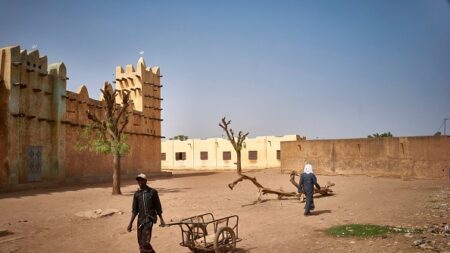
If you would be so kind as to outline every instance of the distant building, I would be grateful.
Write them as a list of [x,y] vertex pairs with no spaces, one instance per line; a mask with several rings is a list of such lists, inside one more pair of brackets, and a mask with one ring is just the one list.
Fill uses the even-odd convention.
[[[161,158],[162,169],[173,170],[236,170],[236,153],[229,140],[221,138],[210,138],[203,140],[199,139],[175,140],[162,141]],[[253,138],[248,138],[244,141],[241,153],[242,167],[244,170],[273,168],[279,168],[282,154],[280,150],[280,141],[294,141],[302,139],[299,135],[287,135],[282,137],[270,136],[265,136]]]
[[[0,190],[5,189],[25,188],[37,183],[48,183],[62,181],[104,177],[109,178],[112,173],[112,157],[100,155],[86,151],[77,151],[75,147],[80,131],[89,124],[86,113],[88,109],[100,116],[103,112],[104,101],[91,99],[85,86],[81,86],[77,92],[66,91],[67,76],[65,63],[56,63],[48,65],[46,56],[40,56],[37,50],[29,51],[21,50],[19,46],[0,48]],[[131,65],[127,65],[125,70],[120,66],[116,68],[116,90],[130,90],[133,103],[128,112],[129,122],[125,130],[132,150],[122,160],[122,175],[133,174],[137,172],[159,172],[161,168],[160,156],[161,130],[161,88],[159,67],[148,68],[142,58],[137,63],[136,69]]]

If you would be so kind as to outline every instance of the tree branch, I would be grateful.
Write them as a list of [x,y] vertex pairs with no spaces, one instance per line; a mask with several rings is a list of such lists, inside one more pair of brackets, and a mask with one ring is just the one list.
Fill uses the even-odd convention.
[[223,122],[218,125],[226,132],[226,133],[229,140],[232,144],[234,149],[237,151],[236,146],[236,142],[235,142],[233,130],[228,128],[228,127],[231,122],[231,120],[228,121],[227,122],[225,117],[223,117],[221,121]]
[[88,110],[86,111],[87,115],[88,119],[89,119],[95,123],[101,125],[102,125],[102,122],[97,118],[95,114],[91,113],[90,110]]
[[[123,114],[124,113],[128,110],[127,109],[129,106],[130,98],[129,100],[130,94],[131,93],[127,90],[123,90],[122,93],[123,98],[122,99],[122,106],[119,112],[115,122],[115,125],[118,126],[118,123]],[[120,129],[122,130],[124,128],[124,124]],[[123,131],[119,131],[119,135],[121,132]],[[128,124],[128,121],[127,122]]]
[[123,124],[120,128],[118,134],[119,132],[119,136],[120,136],[126,126],[129,122],[128,120],[128,116],[126,116],[124,120]]

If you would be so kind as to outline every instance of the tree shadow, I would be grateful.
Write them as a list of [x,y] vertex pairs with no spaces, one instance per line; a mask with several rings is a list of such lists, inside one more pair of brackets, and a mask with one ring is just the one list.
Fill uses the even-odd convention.
[[283,201],[296,201],[300,203],[299,199],[295,198],[286,198],[278,199],[274,198],[276,199],[268,199],[256,200],[248,204],[241,205],[241,207],[254,206],[252,205],[261,204],[266,202]]
[[256,200],[248,204],[241,205],[241,207],[253,206],[254,205],[262,203],[269,201],[271,200],[269,199],[264,199],[262,200]]
[[71,192],[94,188],[110,188],[112,187],[110,182],[99,182],[95,183],[83,182],[66,182],[68,183],[46,184],[42,186],[36,186],[36,188],[24,189],[19,189],[16,191],[0,192],[0,199],[17,198],[32,196],[44,195],[48,194],[66,192]]
[[[69,179],[62,182],[52,182],[32,183],[26,188],[21,188],[14,190],[0,191],[0,199],[17,198],[63,192],[77,191],[86,189],[97,188],[111,188],[111,176],[96,176],[96,177]],[[216,174],[218,172],[191,172],[176,174],[172,174],[168,172],[162,172],[160,173],[148,174],[150,182],[161,179],[167,179],[188,177],[205,176]],[[137,185],[135,180],[135,176],[130,174],[122,175],[121,185],[122,191],[124,187],[135,185],[137,190]],[[181,192],[182,190],[186,190],[189,188],[178,188],[176,189],[157,189],[160,193]],[[122,193],[122,196],[127,196],[135,194],[127,191]]]
[[177,178],[192,177],[207,176],[216,174],[219,172],[182,172],[180,173],[173,174],[169,177],[172,178]]
[[335,197],[336,193],[332,192],[334,193],[330,193],[326,195],[319,195],[321,194],[317,195],[314,195],[314,199],[317,198],[331,197]]
[[[192,189],[193,188],[189,188],[185,187],[187,188],[156,188],[157,191],[160,196],[163,195],[167,193],[173,193],[184,192],[184,191]],[[125,191],[127,192],[122,192],[122,195],[125,196],[130,196],[134,195],[135,191]],[[138,188],[135,189],[138,190]]]

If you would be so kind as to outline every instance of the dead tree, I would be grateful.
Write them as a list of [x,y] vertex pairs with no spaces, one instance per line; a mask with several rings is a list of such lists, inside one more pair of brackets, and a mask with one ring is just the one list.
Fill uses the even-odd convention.
[[[104,88],[100,90],[103,96],[105,103],[104,113],[103,117],[99,118],[91,111],[86,111],[88,119],[92,121],[92,128],[96,129],[96,135],[94,140],[89,143],[96,152],[106,154],[112,154],[113,158],[113,187],[112,195],[121,194],[120,185],[121,163],[121,156],[129,151],[129,146],[125,143],[126,137],[123,132],[128,122],[128,115],[127,110],[131,103],[129,90],[124,90],[120,91],[113,89],[111,85],[105,81]],[[116,104],[116,97],[121,96],[121,104]]]
[[259,194],[258,195],[258,200],[261,200],[261,196],[267,194],[276,194],[280,200],[283,197],[297,197],[300,195],[296,192],[285,192],[281,190],[276,190],[264,187],[259,183],[255,177],[251,177],[242,173],[241,158],[241,152],[243,143],[245,139],[249,133],[248,132],[244,134],[240,130],[236,139],[233,130],[229,126],[232,120],[228,120],[224,117],[219,125],[226,133],[228,138],[236,152],[237,156],[237,161],[236,163],[237,167],[237,171],[239,178],[228,185],[231,190],[233,190],[234,186],[240,182],[244,180],[248,180],[252,182],[258,189]]
[[[224,117],[219,125],[225,132],[228,138],[236,152],[237,156],[237,160],[236,165],[239,178],[234,181],[228,185],[231,190],[240,182],[244,180],[249,180],[257,187],[258,191],[258,201],[262,200],[261,199],[262,195],[269,194],[276,194],[278,199],[282,199],[284,197],[294,197],[302,200],[302,194],[297,193],[297,191],[290,192],[286,192],[281,190],[276,190],[264,187],[263,185],[258,182],[256,178],[246,175],[242,173],[241,158],[241,152],[244,140],[248,136],[248,132],[244,134],[240,130],[236,139],[233,130],[229,126],[232,120],[228,120]],[[328,195],[333,191],[329,188],[335,184],[329,183],[320,189],[322,190],[315,189],[315,193],[318,193],[322,195]],[[294,171],[290,175],[290,180],[293,185],[298,189],[298,185],[295,181],[295,178],[298,174]]]
[[231,120],[227,121],[225,117],[224,117],[219,125],[226,133],[228,138],[236,152],[237,156],[237,163],[236,161],[238,175],[241,175],[242,171],[241,164],[241,152],[243,143],[245,139],[248,135],[249,134],[248,132],[244,134],[240,130],[236,139],[234,135],[234,131],[230,128],[229,127]]

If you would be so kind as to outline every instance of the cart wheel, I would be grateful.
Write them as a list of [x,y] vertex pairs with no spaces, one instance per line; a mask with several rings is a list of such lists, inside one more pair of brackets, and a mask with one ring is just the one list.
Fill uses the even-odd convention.
[[236,239],[234,231],[231,228],[227,227],[220,227],[215,236],[214,243],[214,249],[216,253],[219,253],[234,252],[234,251],[236,247]]

